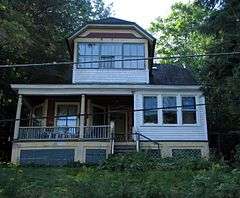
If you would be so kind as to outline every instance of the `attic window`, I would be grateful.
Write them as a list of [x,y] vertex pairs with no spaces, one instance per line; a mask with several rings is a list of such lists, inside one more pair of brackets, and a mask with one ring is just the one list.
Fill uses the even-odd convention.
[[[78,68],[82,68],[95,69],[99,68],[104,69],[144,69],[145,61],[137,59],[145,59],[145,48],[143,43],[78,43],[78,62],[90,62],[86,63],[78,64]],[[125,59],[127,61],[118,61]],[[101,60],[105,62],[97,62]]]

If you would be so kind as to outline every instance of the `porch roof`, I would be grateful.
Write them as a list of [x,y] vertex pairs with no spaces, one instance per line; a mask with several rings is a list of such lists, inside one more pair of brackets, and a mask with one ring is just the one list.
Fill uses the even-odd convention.
[[131,84],[133,85],[127,84],[12,84],[11,87],[14,90],[18,92],[18,94],[27,95],[79,95],[83,94],[92,95],[133,95],[135,91],[161,91],[166,92],[171,91],[192,92],[196,92],[201,93],[200,86],[194,85],[186,86],[178,85],[174,86],[164,85],[160,85],[138,84]]

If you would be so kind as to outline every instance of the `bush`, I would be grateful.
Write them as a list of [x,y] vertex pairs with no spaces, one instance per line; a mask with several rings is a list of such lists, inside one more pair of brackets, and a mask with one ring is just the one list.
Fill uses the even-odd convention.
[[236,163],[240,164],[240,144],[238,144],[238,146],[237,144],[235,148],[236,152],[234,156]]
[[99,168],[102,169],[114,171],[138,171],[159,170],[172,170],[179,169],[196,170],[200,170],[204,169],[207,170],[211,168],[215,163],[212,162],[205,159],[189,158],[155,158],[151,157],[144,153],[131,153],[129,154],[120,154],[114,155],[108,158]]

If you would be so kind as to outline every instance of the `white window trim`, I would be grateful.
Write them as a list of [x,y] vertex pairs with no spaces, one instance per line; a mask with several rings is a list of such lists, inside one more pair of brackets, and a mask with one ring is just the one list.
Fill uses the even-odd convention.
[[[77,62],[79,58],[79,45],[82,43],[91,43],[100,44],[98,57],[100,61],[101,59],[102,53],[101,48],[101,44],[105,44],[103,43],[110,44],[121,44],[122,56],[121,54],[122,58],[120,59],[124,59],[126,56],[124,56],[124,50],[123,52],[124,45],[129,44],[142,44],[144,48],[144,55],[143,53],[144,59],[146,56],[146,46],[145,42],[117,42],[115,41],[111,42],[107,42],[103,41],[102,42],[96,41],[85,41],[83,42],[76,42],[75,44],[76,52],[75,50],[76,55],[75,60]],[[136,68],[124,67],[124,62],[121,62],[121,68],[102,68],[98,66],[98,68],[86,68],[82,67],[82,68],[77,64],[73,67],[76,69],[115,69],[132,70],[130,69],[137,70],[146,70],[147,67],[148,69],[147,64],[148,63],[145,59],[143,67],[144,68]],[[129,56],[128,58],[130,59],[132,57],[143,57],[141,56]],[[115,56],[117,55],[112,55]],[[90,54],[89,56],[91,56]]]
[[180,110],[181,112],[180,111],[181,119],[181,125],[184,126],[200,126],[199,117],[199,110],[197,104],[199,104],[199,96],[198,96],[191,94],[181,94],[180,97],[181,107],[182,105],[182,97],[194,97],[195,99],[195,103],[196,107],[195,111],[196,115],[196,123],[192,124],[186,124],[182,123],[183,119],[182,121],[182,113],[183,115],[182,106]]
[[156,123],[145,123],[144,120],[144,97],[156,97],[157,99],[157,107],[158,109],[159,104],[158,97],[158,95],[153,95],[151,94],[147,95],[149,94],[146,94],[142,95],[142,104],[141,105],[143,110],[142,113],[142,124],[145,126],[158,126],[159,125],[159,114],[157,109],[157,116],[158,116],[157,119],[158,122]]
[[179,119],[179,108],[176,108],[176,110],[170,109],[168,110],[176,111],[177,115],[177,123],[174,124],[166,123],[167,124],[163,123],[163,110],[164,112],[163,105],[163,97],[176,97],[176,106],[180,106],[178,105],[179,103],[179,94],[162,94],[161,97],[162,98],[161,103],[162,101],[161,105],[162,109],[161,108],[162,122],[162,126],[180,126]]
[[[182,94],[168,93],[170,94],[160,94],[156,95],[152,94],[143,94],[142,97],[141,106],[143,110],[144,106],[144,97],[157,97],[157,108],[158,108],[157,112],[158,119],[158,123],[144,123],[144,111],[142,111],[142,118],[141,122],[143,127],[187,127],[196,127],[200,126],[200,107],[196,104],[199,104],[200,99],[198,98],[200,97],[199,94],[186,93]],[[195,97],[196,109],[196,123],[192,124],[183,124],[182,121],[182,97]],[[176,97],[177,115],[177,124],[164,124],[163,121],[163,97]]]
[[[54,123],[55,128],[57,126],[56,121],[57,123],[56,115],[57,117],[57,107],[60,105],[77,105],[77,114],[80,114],[80,103],[78,102],[55,102],[55,108],[54,113],[55,111],[54,116],[55,114]],[[75,126],[79,126],[80,122],[79,117],[77,117],[77,125]]]

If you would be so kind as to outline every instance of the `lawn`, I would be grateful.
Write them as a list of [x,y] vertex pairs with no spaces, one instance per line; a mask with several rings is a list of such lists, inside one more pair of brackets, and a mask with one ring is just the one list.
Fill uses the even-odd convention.
[[209,167],[203,166],[204,167],[193,165],[175,167],[170,164],[167,169],[166,166],[151,167],[143,170],[136,168],[137,163],[128,163],[129,167],[124,170],[119,170],[119,163],[114,171],[113,166],[93,167],[87,167],[83,166],[79,167],[24,167],[9,165],[4,165],[0,166],[0,197],[19,197],[26,198],[39,197],[43,198],[80,197],[175,197],[240,197],[240,170],[221,165],[214,163],[207,162]]

